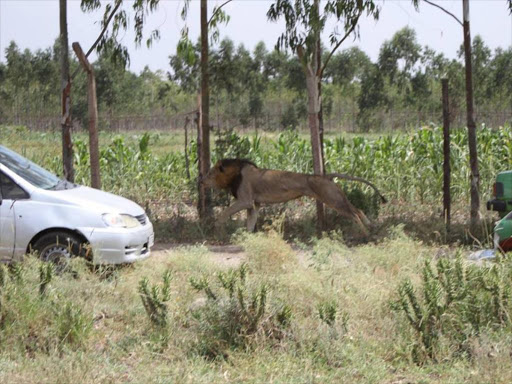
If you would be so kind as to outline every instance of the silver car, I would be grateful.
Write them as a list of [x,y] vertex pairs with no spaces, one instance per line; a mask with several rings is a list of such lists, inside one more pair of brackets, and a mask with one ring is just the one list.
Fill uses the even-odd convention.
[[61,179],[18,154],[0,145],[0,261],[6,262],[20,259],[25,254],[35,251],[44,260],[61,260],[74,256],[85,256],[97,264],[113,264],[128,263],[148,257],[154,241],[153,227],[142,207],[127,199],[107,192],[74,184]]

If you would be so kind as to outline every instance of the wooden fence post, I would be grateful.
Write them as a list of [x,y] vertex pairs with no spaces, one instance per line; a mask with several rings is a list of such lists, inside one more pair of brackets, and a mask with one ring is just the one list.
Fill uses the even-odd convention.
[[450,155],[450,115],[449,102],[448,79],[446,78],[441,79],[442,85],[442,93],[443,115],[443,152],[444,156],[443,171],[444,178],[443,189],[443,214],[445,221],[447,235],[450,233],[451,213],[451,199],[450,188],[451,178]]
[[92,67],[78,42],[74,42],[72,46],[80,62],[87,74],[88,78],[88,107],[90,159],[91,177],[91,186],[97,189],[101,189],[101,182],[99,160],[99,151],[97,122],[98,118],[97,103],[95,77],[93,67]]

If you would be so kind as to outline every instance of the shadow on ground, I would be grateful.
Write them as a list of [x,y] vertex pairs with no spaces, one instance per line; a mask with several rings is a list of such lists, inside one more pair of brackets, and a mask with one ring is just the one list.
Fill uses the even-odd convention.
[[[403,228],[403,232],[412,238],[427,244],[475,246],[479,248],[492,247],[492,230],[495,218],[488,215],[483,218],[480,233],[473,235],[469,234],[467,221],[463,215],[454,215],[450,232],[446,231],[444,219],[438,213],[430,211],[428,207],[411,212],[382,212],[379,218],[373,220],[373,225],[368,236],[363,235],[357,226],[340,217],[337,213],[331,210],[326,210],[326,216],[324,232],[338,231],[342,233],[347,246],[355,246],[370,243],[377,243],[388,237],[398,225]],[[215,225],[216,212],[213,219],[210,223],[202,224],[198,218],[191,215],[173,214],[153,219],[157,241],[169,243],[184,244],[206,243],[212,245],[222,245],[229,244],[232,237],[236,232],[245,230],[245,213],[238,214],[224,225]],[[302,204],[300,202],[286,205],[263,208],[257,224],[257,231],[272,229],[282,234],[287,241],[307,243],[317,236],[316,219],[314,204]]]

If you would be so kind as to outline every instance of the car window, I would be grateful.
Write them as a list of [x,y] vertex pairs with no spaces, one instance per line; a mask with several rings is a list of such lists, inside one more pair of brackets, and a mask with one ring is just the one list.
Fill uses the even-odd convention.
[[1,194],[3,199],[10,199],[15,200],[28,198],[28,194],[11,179],[4,174],[0,172],[0,188]]
[[61,181],[59,178],[51,173],[18,154],[0,145],[0,163],[7,167],[11,171],[30,183],[35,186],[44,189],[55,189]]

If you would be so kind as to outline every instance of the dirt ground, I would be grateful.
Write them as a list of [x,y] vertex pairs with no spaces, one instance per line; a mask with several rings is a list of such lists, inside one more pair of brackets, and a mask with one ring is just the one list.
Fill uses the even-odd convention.
[[[235,268],[248,258],[244,251],[243,247],[235,245],[206,245],[211,254],[212,260],[218,265],[230,268]],[[179,245],[166,243],[158,243],[151,249],[151,258],[165,258],[172,257],[173,253]]]
[[[247,261],[247,254],[242,246],[238,245],[209,245],[205,245],[210,253],[211,260],[218,266],[226,268],[235,268],[239,266],[244,262]],[[151,250],[151,254],[150,258],[159,259],[165,259],[171,257],[176,250],[183,245],[172,243],[156,243]],[[308,261],[308,256],[310,252],[305,251],[294,246],[291,246],[297,256],[298,262],[302,265],[306,265]]]

